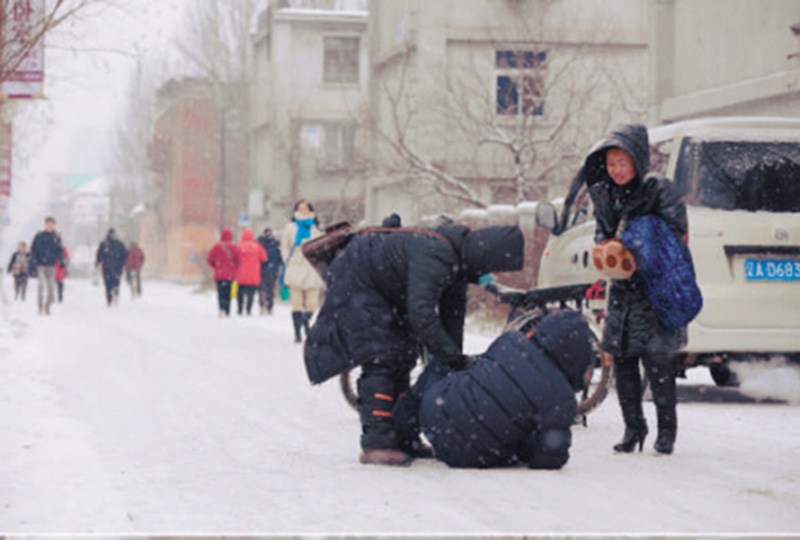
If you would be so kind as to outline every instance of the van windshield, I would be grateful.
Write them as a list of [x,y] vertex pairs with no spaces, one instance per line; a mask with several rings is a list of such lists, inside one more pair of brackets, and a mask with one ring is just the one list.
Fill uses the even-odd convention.
[[687,191],[686,204],[726,210],[766,211],[771,212],[800,212],[800,142],[748,141],[705,141],[688,138],[683,142],[675,175],[675,182]]

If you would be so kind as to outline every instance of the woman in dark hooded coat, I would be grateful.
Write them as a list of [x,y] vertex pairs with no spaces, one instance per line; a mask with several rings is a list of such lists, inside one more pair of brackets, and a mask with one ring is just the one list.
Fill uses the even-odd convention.
[[[614,356],[617,392],[626,428],[622,441],[613,447],[616,451],[631,452],[638,445],[640,452],[648,430],[642,410],[639,360],[644,365],[653,394],[657,412],[658,432],[655,448],[658,453],[672,453],[677,430],[675,374],[675,354],[686,342],[685,326],[674,331],[665,327],[658,319],[647,296],[641,276],[636,271],[629,280],[611,280],[602,348]],[[595,241],[599,243],[616,236],[631,218],[650,214],[662,218],[680,241],[684,241],[688,229],[686,208],[681,195],[669,180],[649,172],[649,143],[646,127],[636,124],[619,126],[590,152],[576,180],[576,184],[586,184],[594,204],[596,221]]]
[[526,335],[516,331],[507,332],[495,340],[468,370],[455,372],[441,365],[430,364],[414,386],[398,403],[395,412],[399,431],[407,436],[421,430],[432,444],[435,457],[454,467],[495,467],[527,463],[529,467],[539,469],[559,469],[568,461],[572,427],[577,411],[575,394],[585,386],[584,376],[592,361],[591,332],[584,318],[575,311],[564,310],[547,315]]
[[328,295],[305,344],[305,364],[310,381],[316,385],[359,364],[363,371],[357,383],[362,426],[361,463],[400,465],[410,462],[417,441],[399,440],[394,426],[392,411],[396,397],[408,389],[410,372],[419,354],[419,345],[423,346],[439,361],[456,369],[464,368],[465,360],[462,350],[467,284],[490,272],[520,270],[523,263],[523,236],[518,227],[490,227],[474,231],[462,226],[442,226],[430,234],[400,229],[396,232],[358,234],[332,263],[327,274]]

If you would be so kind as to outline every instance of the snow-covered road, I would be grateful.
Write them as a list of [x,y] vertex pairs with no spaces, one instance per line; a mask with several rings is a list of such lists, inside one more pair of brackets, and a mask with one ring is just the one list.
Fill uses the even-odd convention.
[[[454,470],[428,459],[403,469],[362,466],[357,462],[359,425],[355,414],[344,402],[334,381],[314,388],[305,379],[300,347],[292,342],[289,309],[281,304],[272,317],[217,318],[212,293],[195,294],[191,287],[145,281],[143,299],[131,303],[125,288],[120,307],[106,309],[101,290],[87,281],[69,280],[64,304],[54,306],[52,317],[36,316],[34,280],[27,303],[0,303],[0,532],[9,534],[80,533],[400,533],[653,532],[800,533],[800,405],[681,403],[677,453],[667,458],[653,454],[651,437],[642,455],[614,455],[610,448],[623,430],[613,394],[589,419],[589,428],[575,428],[572,459],[562,471],[500,470]],[[490,337],[471,333],[468,346],[474,353],[484,348]],[[646,415],[654,425],[653,404],[646,403]]]

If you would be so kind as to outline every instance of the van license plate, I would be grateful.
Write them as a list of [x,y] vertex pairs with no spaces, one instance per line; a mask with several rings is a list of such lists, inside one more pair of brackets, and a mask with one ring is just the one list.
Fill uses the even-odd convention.
[[757,259],[749,258],[745,260],[745,277],[747,281],[800,281],[800,260],[774,259]]

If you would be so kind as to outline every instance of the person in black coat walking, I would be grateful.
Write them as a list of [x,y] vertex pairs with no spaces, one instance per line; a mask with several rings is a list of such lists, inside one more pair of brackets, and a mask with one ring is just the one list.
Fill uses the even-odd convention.
[[413,387],[398,401],[394,411],[398,432],[409,439],[422,431],[433,447],[435,457],[454,467],[499,467],[525,463],[535,469],[559,469],[568,462],[572,428],[577,412],[575,394],[585,386],[585,376],[594,358],[591,343],[591,331],[579,312],[564,310],[546,315],[524,334],[518,331],[505,332],[466,370],[457,372],[437,362],[430,363]]
[[257,239],[267,253],[267,261],[261,265],[261,283],[259,291],[259,303],[263,313],[271,314],[274,306],[275,286],[283,262],[280,249],[280,241],[275,237],[271,228],[267,227]]
[[127,257],[127,251],[123,243],[117,238],[115,230],[113,228],[109,230],[105,239],[99,246],[97,250],[95,263],[97,267],[102,267],[102,271],[105,288],[107,304],[109,307],[118,299],[120,282]]
[[[631,452],[638,446],[640,452],[648,430],[642,407],[642,386],[639,370],[639,360],[643,363],[653,394],[657,412],[658,432],[654,448],[660,453],[669,454],[673,451],[677,430],[675,372],[675,354],[686,342],[686,327],[673,330],[665,327],[658,319],[645,292],[644,282],[637,271],[628,279],[611,281],[602,345],[604,350],[614,356],[617,392],[625,424],[623,440],[613,448],[619,452]],[[661,217],[680,241],[684,241],[688,230],[686,208],[681,195],[670,180],[653,173],[649,173],[649,143],[646,127],[636,124],[619,126],[591,151],[576,179],[575,185],[586,184],[595,207],[596,227],[595,241],[599,243],[617,236],[631,218],[650,214]]]
[[361,365],[362,373],[357,383],[362,430],[360,459],[362,463],[401,465],[410,463],[418,441],[399,440],[391,414],[395,399],[409,387],[409,374],[417,359],[420,345],[444,364],[460,370],[467,364],[462,348],[467,286],[485,273],[521,270],[523,262],[523,236],[518,227],[493,227],[472,231],[463,226],[442,226],[433,231],[422,232],[399,229],[395,232],[357,234],[332,264],[327,273],[328,295],[305,344],[305,364],[310,381],[316,385],[357,365]]
[[59,262],[65,268],[65,262],[63,258],[63,248],[60,236],[55,230],[55,219],[48,216],[45,220],[45,230],[36,234],[31,245],[31,260],[38,282],[38,287],[37,291],[39,314],[50,315],[50,306],[54,303],[56,285],[55,281],[56,263]]

